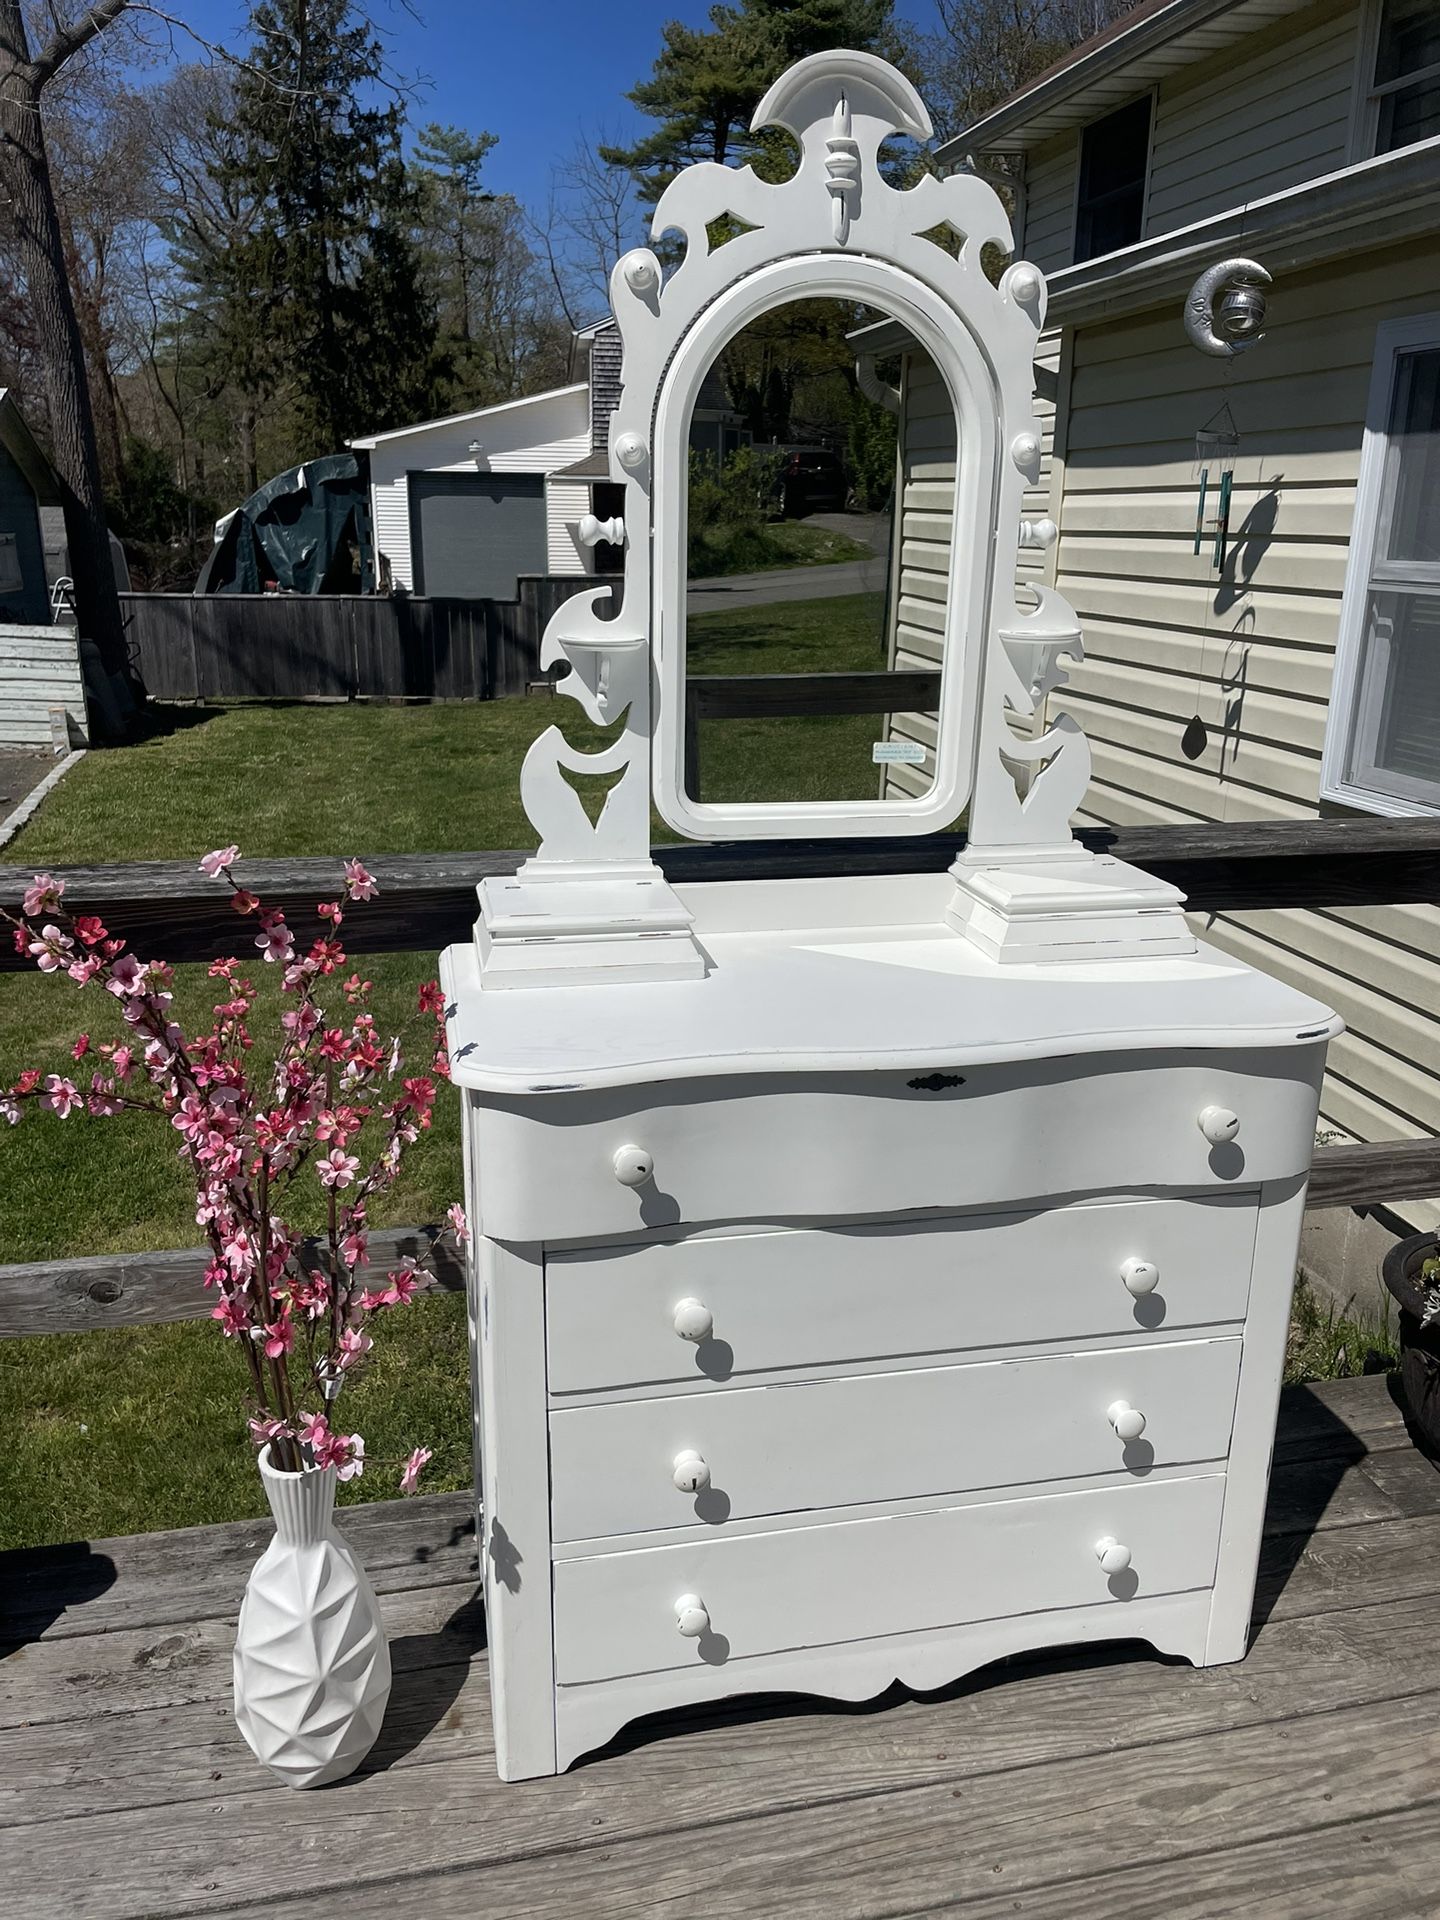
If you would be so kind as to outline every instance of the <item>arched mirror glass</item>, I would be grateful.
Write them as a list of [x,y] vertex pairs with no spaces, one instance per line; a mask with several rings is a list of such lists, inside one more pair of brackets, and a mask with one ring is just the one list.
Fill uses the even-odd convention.
[[956,820],[969,793],[973,685],[989,582],[988,490],[995,446],[987,371],[966,331],[913,280],[875,263],[850,263],[836,292],[806,291],[806,262],[792,260],[751,279],[784,285],[730,288],[680,346],[667,373],[657,417],[655,493],[655,615],[661,682],[655,795],[663,815],[684,831],[714,835],[819,830],[931,830]]
[[955,486],[956,427],[953,403],[936,369],[907,328],[863,301],[822,298],[789,301],[754,317],[717,352],[698,385],[688,424],[684,614],[684,791],[690,802],[757,805],[911,801],[933,788]]

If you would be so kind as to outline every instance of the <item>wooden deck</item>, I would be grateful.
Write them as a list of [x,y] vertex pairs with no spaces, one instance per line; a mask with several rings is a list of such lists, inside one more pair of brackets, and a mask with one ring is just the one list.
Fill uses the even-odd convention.
[[7,1920],[103,1920],[216,1912],[356,1920],[503,1920],[507,1916],[897,1916],[956,1909],[975,1920],[1136,1920],[1198,1916],[1371,1920],[1440,1915],[1440,1475],[1413,1450],[1381,1378],[1288,1392],[1283,1409],[1253,1650],[1244,1664],[1198,1672],[1131,1646],[1010,1661],[925,1700],[896,1694],[861,1708],[772,1701],[642,1724],[563,1778],[502,1787],[493,1774],[483,1624],[466,1499],[446,1496],[354,1510],[345,1523],[382,1593],[394,1652],[395,1688],[383,1736],[362,1776],[310,1795],[269,1785],[229,1718],[230,1650],[242,1582],[269,1529],[257,1522],[0,1556],[0,1914]]

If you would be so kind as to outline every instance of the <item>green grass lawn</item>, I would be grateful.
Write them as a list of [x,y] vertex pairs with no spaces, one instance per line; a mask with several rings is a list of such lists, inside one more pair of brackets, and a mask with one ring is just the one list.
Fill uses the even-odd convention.
[[[878,797],[879,780],[870,749],[883,735],[884,715],[704,720],[700,726],[701,795],[706,802],[796,802]],[[756,610],[708,614],[690,623],[686,665],[697,675],[878,671],[884,667],[883,600],[879,594],[782,604]]]
[[[414,706],[278,703],[159,710],[149,738],[123,749],[91,753],[67,776],[0,858],[36,868],[147,859],[186,859],[233,840],[256,858],[534,847],[535,838],[519,802],[519,770],[527,748],[540,731],[556,723],[577,746],[603,738],[571,700],[542,695],[487,703]],[[882,595],[863,595],[705,614],[689,623],[690,661],[695,673],[799,673],[880,668]],[[876,780],[867,755],[879,718],[844,716],[817,722],[708,722],[702,744],[708,790],[724,798],[731,783],[774,781],[776,798],[795,774],[788,727],[829,730],[837,752],[863,735],[870,791]],[[655,820],[656,837],[676,837]]]
[[[241,1409],[246,1377],[239,1354],[207,1321],[0,1342],[0,1548],[43,1544],[254,1517],[266,1509]],[[336,1409],[341,1429],[364,1433],[368,1460],[364,1476],[338,1489],[341,1505],[398,1496],[399,1464],[416,1443],[435,1448],[422,1485],[431,1493],[469,1487],[471,1480],[469,1382],[464,1299],[447,1293],[425,1297],[391,1313],[369,1374],[346,1386]]]
[[[0,858],[36,869],[144,859],[191,859],[232,839],[257,858],[334,854],[379,853],[534,846],[517,794],[520,763],[533,737],[555,722],[577,743],[594,734],[572,702],[543,696],[474,706],[254,705],[160,713],[144,741],[85,757]],[[239,1410],[244,1381],[236,1352],[205,1322],[0,1343],[0,1547],[248,1516],[264,1508]],[[192,1196],[169,1129],[138,1113],[99,1123],[31,1113],[19,1127],[0,1129],[0,1263],[197,1244]],[[469,1484],[468,1378],[462,1301],[444,1295],[388,1316],[372,1377],[347,1388],[341,1409],[374,1460],[424,1442],[437,1449],[426,1483],[436,1490]],[[879,595],[706,615],[692,624],[696,672],[826,672],[878,664]],[[82,1024],[97,1042],[121,1031],[112,1001],[39,974],[0,974],[0,1079],[9,1084],[26,1065],[63,1072]],[[797,757],[786,727],[818,730],[815,767],[847,768],[876,725],[844,720],[716,724],[707,730],[707,793],[753,785],[789,795]],[[444,1098],[376,1224],[436,1222],[461,1191],[458,1099]],[[378,1023],[387,1034],[405,1023],[437,956],[405,953],[366,958]],[[199,965],[176,968],[176,999],[187,1026],[208,1015],[214,988]],[[344,1499],[389,1497],[395,1473],[376,1467],[344,1491]],[[824,798],[824,773],[804,775]]]

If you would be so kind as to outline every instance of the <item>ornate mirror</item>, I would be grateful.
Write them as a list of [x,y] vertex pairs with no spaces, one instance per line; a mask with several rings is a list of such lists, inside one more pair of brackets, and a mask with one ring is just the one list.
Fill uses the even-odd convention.
[[[1081,729],[1065,715],[1037,731],[1038,703],[1082,649],[1075,617],[1054,591],[1034,585],[1017,597],[1016,550],[1054,530],[1022,524],[1023,489],[1039,475],[1042,437],[1033,410],[1033,356],[1046,305],[1043,276],[1023,261],[990,278],[985,250],[1010,254],[1009,222],[992,187],[964,173],[896,188],[881,171],[880,148],[895,135],[927,139],[931,123],[911,84],[880,59],[843,50],[800,61],[765,96],[752,124],[786,130],[801,150],[793,177],[773,184],[744,169],[701,163],[679,174],[657,204],[653,233],[666,254],[637,248],[618,262],[610,286],[624,352],[622,393],[608,433],[611,478],[624,487],[623,524],[606,535],[624,546],[623,600],[603,586],[564,603],[547,628],[540,663],[569,666],[559,688],[610,735],[598,752],[581,752],[554,726],[533,743],[521,772],[522,799],[542,843],[514,880],[484,885],[480,937],[487,985],[531,983],[549,968],[570,978],[683,978],[705,970],[687,909],[650,858],[651,803],[684,836],[724,840],[928,833],[967,818],[951,923],[1004,958],[1028,951],[1075,911],[1109,914],[1116,937],[1135,913],[1172,915],[1175,900],[1093,858],[1070,837],[1069,820],[1088,784],[1091,758]],[[745,676],[712,670],[691,633],[692,464],[716,421],[715,393],[748,330],[815,303],[843,303],[856,387],[885,404],[880,362],[886,349],[931,383],[936,402],[904,409],[894,445],[895,513],[874,669],[861,680],[894,674],[896,683],[855,693],[870,732],[867,765],[850,765],[835,789],[783,781],[753,793],[741,782],[708,790],[695,764],[705,706],[697,682]],[[588,774],[612,782],[594,819],[571,783]],[[761,660],[759,678],[796,678],[791,666]]]
[[[615,274],[614,293],[626,349],[623,424],[648,440],[652,631],[657,695],[653,781],[657,809],[675,829],[696,838],[928,832],[953,822],[971,798],[979,685],[999,556],[993,530],[1010,515],[1017,531],[1026,470],[1039,460],[1038,428],[1031,411],[1031,363],[1041,309],[1040,276],[1023,268],[998,289],[985,277],[979,255],[987,241],[1009,250],[1009,234],[996,196],[973,179],[925,180],[906,192],[890,186],[879,171],[879,148],[894,133],[926,138],[929,120],[909,84],[877,59],[824,53],[790,70],[761,104],[754,124],[782,126],[801,144],[801,164],[792,179],[774,186],[745,171],[701,165],[678,177],[656,208],[655,237],[684,239],[684,261],[663,283],[651,254],[628,255]],[[697,400],[748,331],[796,305],[845,303],[876,326],[888,321],[946,395],[948,459],[932,464],[945,493],[936,518],[945,534],[932,666],[941,676],[928,708],[878,707],[869,793],[857,767],[833,799],[709,799],[691,773],[697,732],[689,669],[687,468]],[[895,461],[896,527],[885,580],[886,628],[878,637],[881,669],[907,663],[898,618],[917,539],[905,537],[907,469],[917,450],[900,445]],[[903,751],[924,747],[923,779],[889,777],[885,752]],[[1007,456],[1009,442],[1024,436],[1024,463]],[[864,321],[854,328],[857,362],[863,358]],[[911,713],[921,722],[905,731],[895,723]]]

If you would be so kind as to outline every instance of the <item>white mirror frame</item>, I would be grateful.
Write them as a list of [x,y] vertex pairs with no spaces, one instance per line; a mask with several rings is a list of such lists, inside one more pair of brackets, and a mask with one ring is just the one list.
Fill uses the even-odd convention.
[[[968,537],[989,525],[997,484],[996,389],[977,343],[931,287],[887,262],[876,259],[802,255],[780,260],[746,274],[705,309],[678,346],[665,375],[655,417],[654,574],[652,630],[659,694],[655,733],[654,787],[657,807],[669,824],[690,837],[767,838],[792,833],[925,833],[950,824],[969,798],[974,756],[974,722],[993,559],[992,542]],[[829,296],[868,303],[905,324],[933,359],[950,393],[957,424],[957,469],[953,499],[954,515],[934,782],[926,795],[909,801],[859,800],[816,803],[700,803],[686,795],[684,769],[689,426],[696,395],[717,354],[752,320],[791,301]]]
[[[558,690],[617,736],[600,754],[582,754],[552,725],[532,745],[521,773],[522,801],[542,843],[519,876],[526,884],[568,880],[636,885],[659,899],[648,839],[652,780],[652,694],[662,696],[655,798],[676,829],[699,838],[925,833],[955,814],[969,792],[969,862],[1078,854],[1067,824],[1089,781],[1089,752],[1082,730],[1065,715],[1037,737],[1017,735],[1006,716],[1031,719],[1044,692],[1064,681],[1061,657],[1082,652],[1075,616],[1054,591],[1033,587],[1034,608],[1017,604],[1014,564],[1025,484],[1038,478],[1042,435],[1033,411],[1033,356],[1045,309],[1044,277],[1030,263],[1013,263],[993,285],[980,264],[987,243],[1010,252],[1010,228],[995,190],[974,175],[924,176],[909,190],[893,189],[879,172],[878,149],[895,132],[928,139],[931,123],[910,82],[880,59],[838,50],[801,60],[773,85],[751,125],[784,127],[800,142],[801,163],[788,182],[767,184],[752,172],[703,162],[680,174],[658,202],[652,231],[684,236],[685,257],[667,280],[655,253],[638,248],[616,264],[610,292],[624,347],[623,389],[609,429],[610,476],[626,487],[624,600],[618,617],[604,618],[608,586],[579,595],[559,607],[542,641],[541,665],[569,664]],[[958,540],[988,557],[967,580],[954,568],[942,688],[943,776],[921,801],[730,808],[686,801],[679,764],[678,650],[667,645],[666,609],[684,589],[681,549],[689,456],[676,473],[681,398],[707,350],[790,287],[814,293],[847,289],[912,323],[949,382],[961,432],[973,437],[958,463],[957,505],[971,514]],[[592,824],[564,772],[619,775]],[[706,227],[727,214],[745,230],[712,249]],[[922,235],[947,225],[961,240],[958,257]],[[652,572],[652,531],[659,531],[661,566]]]

